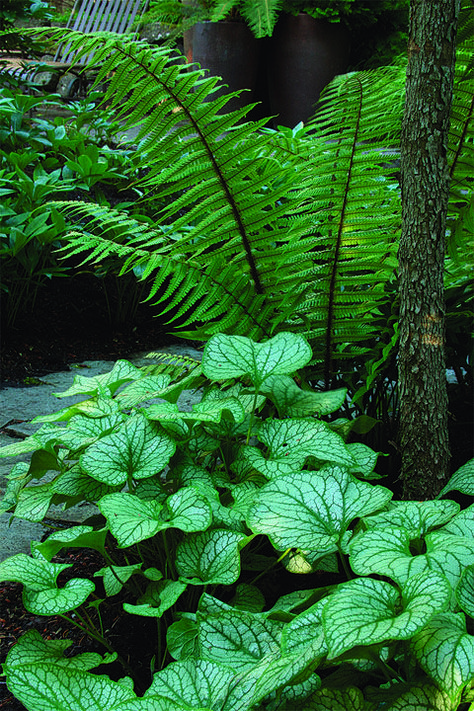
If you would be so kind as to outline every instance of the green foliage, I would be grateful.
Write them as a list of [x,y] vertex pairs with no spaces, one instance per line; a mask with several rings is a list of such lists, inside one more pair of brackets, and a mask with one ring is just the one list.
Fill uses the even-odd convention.
[[[18,318],[34,305],[38,291],[46,280],[71,273],[70,265],[60,262],[55,253],[66,230],[66,220],[50,202],[61,197],[83,196],[101,203],[107,203],[112,185],[114,194],[121,188],[126,189],[137,173],[131,149],[125,145],[119,145],[117,135],[119,124],[111,119],[110,111],[97,109],[92,99],[70,105],[72,116],[63,114],[51,119],[46,112],[62,107],[56,96],[34,96],[7,87],[0,89],[0,193],[2,197],[0,212],[0,288],[3,293],[2,314],[5,323],[11,327]],[[140,289],[130,279],[122,285],[132,294],[140,294]],[[101,278],[109,272],[106,261],[96,273]],[[134,198],[141,194],[133,191]]]
[[10,52],[15,51],[30,52],[39,50],[39,46],[34,44],[20,33],[16,32],[8,32],[14,29],[16,21],[21,21],[35,19],[49,20],[51,16],[49,12],[48,3],[41,0],[2,0],[0,8],[0,51]]
[[[202,363],[186,358],[141,368],[119,360],[111,372],[90,378],[79,375],[62,397],[82,394],[85,399],[35,421],[43,424],[34,436],[0,449],[2,458],[32,452],[31,461],[14,466],[1,508],[17,517],[40,522],[51,504],[74,506],[86,501],[98,506],[99,519],[50,534],[42,543],[32,542],[32,557],[20,553],[0,563],[0,579],[21,582],[25,608],[36,615],[64,615],[105,646],[105,657],[92,653],[64,657],[69,642],[45,640],[35,631],[28,631],[10,651],[3,668],[9,690],[31,711],[111,711],[245,711],[352,708],[361,710],[429,708],[453,711],[472,696],[474,645],[472,630],[474,574],[473,505],[462,511],[455,501],[398,502],[386,487],[372,483],[377,454],[343,439],[334,426],[320,417],[340,407],[346,391],[322,393],[300,388],[295,371],[311,361],[311,349],[300,335],[283,332],[260,344],[241,336],[214,335],[205,346]],[[116,660],[111,640],[101,627],[97,606],[85,609],[96,587],[103,607],[120,597],[125,615],[152,617],[158,625],[155,674],[143,696],[138,696],[129,676],[113,682],[105,672],[91,673],[98,665]],[[92,549],[103,555],[104,565],[91,580],[79,577],[58,585],[58,576],[67,565],[54,562],[55,554],[70,547]],[[454,489],[473,496],[473,460],[458,471],[442,494]],[[201,387],[190,410],[180,408],[178,394],[189,387]],[[132,658],[125,671],[133,677],[136,660]],[[330,586],[319,577],[332,570]]]

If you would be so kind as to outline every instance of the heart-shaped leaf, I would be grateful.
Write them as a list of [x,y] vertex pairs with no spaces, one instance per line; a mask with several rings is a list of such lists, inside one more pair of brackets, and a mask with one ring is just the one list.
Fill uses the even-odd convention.
[[122,589],[124,585],[134,573],[141,569],[142,563],[123,566],[107,566],[94,573],[94,577],[102,577],[106,595],[110,597],[119,593]]
[[104,437],[90,447],[80,459],[81,468],[93,478],[108,485],[117,485],[124,484],[128,478],[141,479],[152,476],[160,471],[169,461],[176,448],[175,442],[166,434],[157,430],[143,415],[134,415],[119,430],[110,435]]
[[467,495],[474,496],[474,458],[463,465],[454,473],[446,486],[441,491],[438,496],[438,498],[444,495],[450,491],[456,490]]
[[116,397],[116,401],[122,409],[128,409],[135,407],[139,404],[151,399],[160,397],[163,390],[169,385],[171,378],[169,374],[160,374],[155,376],[151,375],[144,376],[137,380],[130,382]]
[[155,500],[145,501],[129,493],[116,493],[103,497],[98,504],[101,511],[108,521],[109,527],[121,547],[127,547],[147,538],[154,536],[158,531],[170,528],[178,528],[184,531],[191,532],[202,530],[208,527],[212,520],[211,508],[206,499],[193,487],[185,487],[169,497],[163,505]]
[[474,565],[467,566],[462,573],[459,583],[456,589],[456,597],[459,605],[466,614],[473,618],[474,618]]
[[202,363],[203,372],[205,376],[213,380],[220,380],[240,377],[245,375],[249,375],[257,391],[268,376],[282,374],[290,374],[307,364],[310,360],[312,355],[311,348],[302,336],[287,332],[281,332],[271,339],[263,343],[257,343],[246,337],[221,334],[217,334],[211,337],[205,346]]
[[[375,708],[383,707],[387,705],[390,711],[455,711],[458,706],[457,702],[454,707],[451,698],[434,684],[409,684],[401,682],[392,685],[388,688],[370,691],[367,695],[375,706]],[[309,706],[309,711],[313,711],[313,707]],[[319,706],[314,711],[319,711]]]
[[250,510],[247,523],[254,532],[266,534],[278,550],[285,550],[289,548],[300,548],[304,551],[314,551],[320,557],[337,549],[351,521],[383,506],[388,502],[392,494],[388,489],[358,481],[346,471],[334,466],[328,466],[317,472],[311,471],[304,471],[283,476],[267,484],[258,492],[256,501]]
[[62,398],[80,394],[84,394],[90,397],[98,394],[100,390],[106,387],[113,394],[121,385],[132,380],[138,380],[143,376],[143,372],[138,368],[126,360],[118,360],[114,365],[110,372],[91,377],[76,375],[72,386],[62,393],[55,393],[55,397]]
[[[196,616],[188,614],[188,615],[173,623],[168,627],[166,637],[168,650],[173,659],[178,660],[192,658],[194,659],[199,657],[198,628],[194,618]],[[193,616],[193,620],[188,618]]]
[[149,584],[143,596],[138,600],[138,604],[134,605],[127,603],[123,604],[124,610],[132,614],[149,617],[155,617],[160,618],[164,612],[174,605],[187,586],[180,581],[160,580],[160,581]]
[[387,582],[368,578],[356,579],[339,586],[329,598],[322,610],[323,627],[328,648],[328,658],[334,658],[359,645],[372,645],[391,640],[403,640],[408,639],[424,626],[431,617],[444,610],[448,606],[451,594],[450,583],[439,573],[427,572],[412,577],[405,583],[401,600],[398,590]]
[[456,514],[443,528],[443,533],[451,533],[457,536],[465,536],[469,538],[474,538],[474,505],[472,505]]
[[233,422],[242,422],[245,417],[245,411],[243,407],[237,399],[229,397],[220,399],[207,400],[193,406],[192,411],[180,411],[177,405],[170,403],[159,403],[150,405],[147,409],[143,411],[147,418],[151,420],[185,420],[203,422],[220,423],[222,418],[230,416]]
[[466,633],[466,622],[464,614],[445,612],[428,621],[425,627],[414,636],[411,645],[415,656],[424,670],[436,683],[443,690],[454,700],[458,697],[458,693],[466,684],[474,679],[474,637]]
[[391,502],[388,507],[388,511],[382,512],[365,518],[364,522],[367,528],[372,530],[390,527],[403,528],[410,533],[413,538],[417,538],[426,534],[431,529],[447,523],[459,510],[459,505],[452,500],[441,501],[403,502],[399,501]]
[[164,697],[184,705],[191,709],[201,709],[206,708],[221,709],[235,675],[233,671],[211,662],[200,659],[200,660],[174,662],[161,671],[155,674],[151,685],[144,695],[145,700],[155,696]]
[[304,649],[311,644],[318,654],[321,659],[327,654],[327,646],[325,641],[324,632],[322,621],[322,611],[329,598],[327,597],[314,604],[309,609],[298,615],[284,628],[282,635],[281,647],[283,655],[288,655]]
[[301,469],[308,457],[314,457],[322,461],[329,461],[348,467],[355,466],[355,462],[341,437],[330,429],[326,423],[318,420],[301,418],[303,419],[266,420],[258,432],[258,439],[268,447],[268,457],[264,456],[259,448],[249,446],[242,448],[242,455],[258,471],[264,474],[267,478],[271,478]]
[[285,375],[272,375],[267,377],[261,389],[262,393],[266,395],[275,403],[280,417],[284,416],[297,418],[312,415],[324,416],[338,410],[346,400],[347,389],[342,388],[330,391],[320,392],[299,389],[292,377]]
[[305,711],[348,711],[349,708],[352,711],[365,711],[367,708],[362,692],[356,687],[350,687],[346,689],[340,689],[324,688],[311,695],[305,702]]
[[176,568],[183,581],[194,585],[217,584],[232,584],[237,580],[240,574],[240,557],[239,552],[241,548],[249,539],[244,534],[224,529],[215,529],[186,537],[178,546],[176,552]]
[[410,546],[413,537],[406,529],[389,527],[381,530],[363,532],[356,535],[349,545],[350,553],[350,563],[353,571],[359,575],[368,575],[373,573],[389,577],[403,586],[409,577],[429,569],[443,573],[449,580],[453,588],[458,584],[462,570],[469,565],[474,564],[474,540],[467,538],[443,533],[443,529],[428,534],[425,539],[427,553],[411,554]]
[[15,516],[32,522],[38,522],[42,521],[49,509],[53,495],[51,488],[51,484],[43,484],[41,485],[29,486],[21,490],[18,497],[18,501],[15,508]]
[[216,613],[197,612],[197,620],[199,628],[199,641],[202,658],[224,665],[240,672],[248,669],[269,654],[280,657],[280,640],[283,623],[262,619],[258,615],[238,610],[222,610]]
[[51,484],[51,493],[63,496],[74,497],[79,496],[87,501],[96,503],[101,497],[114,492],[121,488],[121,485],[115,486],[111,486],[98,481],[82,471],[80,466],[76,465],[55,479]]
[[105,528],[97,531],[93,530],[92,526],[83,526],[74,526],[68,529],[56,531],[49,536],[45,541],[40,543],[36,542],[32,542],[32,548],[40,553],[46,560],[50,561],[58,552],[64,548],[78,547],[81,548],[90,548],[104,553],[105,547],[105,539],[108,531]]
[[24,585],[23,596],[23,602],[26,609],[33,614],[46,615],[63,614],[80,606],[94,589],[94,585],[90,580],[74,578],[68,581],[63,588],[58,588],[56,580],[60,572],[67,568],[72,567],[68,564],[54,564],[39,558],[34,559],[24,554],[18,554],[0,562],[0,580],[18,582]]

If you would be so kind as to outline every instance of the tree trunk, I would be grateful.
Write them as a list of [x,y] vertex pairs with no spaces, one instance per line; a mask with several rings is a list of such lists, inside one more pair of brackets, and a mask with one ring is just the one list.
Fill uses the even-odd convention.
[[402,459],[403,498],[424,500],[436,496],[447,480],[449,473],[449,446],[447,420],[447,397],[444,346],[444,276],[445,233],[449,188],[449,176],[446,154],[455,60],[455,39],[460,0],[411,0],[405,109],[401,148],[402,214],[402,232],[399,251],[400,318],[399,377],[400,399],[400,436]]

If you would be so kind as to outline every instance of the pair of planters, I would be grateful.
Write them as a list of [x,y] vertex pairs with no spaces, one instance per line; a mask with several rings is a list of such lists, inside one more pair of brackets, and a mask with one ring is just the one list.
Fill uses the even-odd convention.
[[321,90],[328,84],[335,75],[344,72],[348,64],[350,45],[346,27],[301,14],[297,16],[281,16],[271,38],[256,39],[245,24],[237,22],[199,23],[185,34],[184,42],[187,61],[197,62],[212,75],[221,76],[231,90],[245,88],[250,90],[228,105],[229,110],[257,101],[263,102],[254,112],[251,118],[259,118],[266,115],[275,115],[274,125],[294,126],[301,121],[306,121],[312,115]]

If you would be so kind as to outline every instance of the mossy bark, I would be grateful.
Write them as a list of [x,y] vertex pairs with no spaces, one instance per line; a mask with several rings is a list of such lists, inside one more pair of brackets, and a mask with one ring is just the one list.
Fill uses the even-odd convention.
[[400,439],[402,458],[403,498],[423,500],[434,497],[446,482],[449,471],[449,447],[447,421],[447,399],[445,366],[444,289],[443,285],[446,219],[449,190],[449,176],[446,152],[453,87],[456,27],[460,0],[411,0],[405,108],[401,152],[402,196],[402,232],[399,250],[400,315],[399,382],[400,392]]

